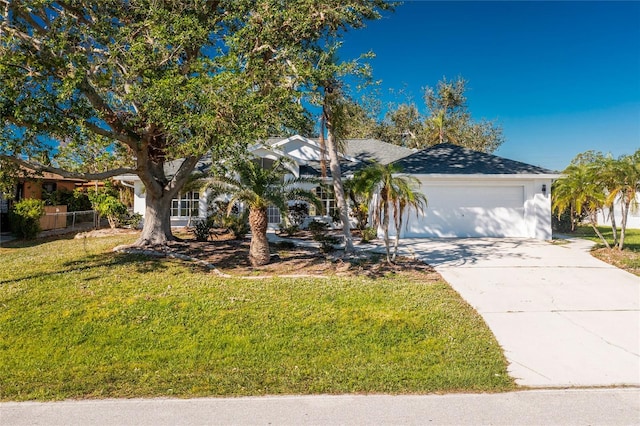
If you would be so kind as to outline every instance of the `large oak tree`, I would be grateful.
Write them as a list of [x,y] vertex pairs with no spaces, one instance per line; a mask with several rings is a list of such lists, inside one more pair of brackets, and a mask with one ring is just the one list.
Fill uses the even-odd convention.
[[[378,18],[380,10],[389,8],[383,0],[181,0],[106,0],[94,1],[0,0],[0,156],[36,170],[47,170],[67,176],[101,179],[125,173],[137,174],[146,188],[146,207],[144,229],[136,245],[164,244],[173,238],[170,226],[170,205],[202,156],[210,152],[214,159],[242,151],[245,144],[298,124],[304,115],[296,90],[309,75],[311,52],[322,50],[346,29],[362,27],[364,20]],[[60,143],[79,147],[100,144],[105,152],[126,152],[125,161],[116,161],[117,167],[98,171],[86,167],[85,172],[65,170],[48,158]],[[167,175],[164,164],[178,158],[185,159],[175,173]]]

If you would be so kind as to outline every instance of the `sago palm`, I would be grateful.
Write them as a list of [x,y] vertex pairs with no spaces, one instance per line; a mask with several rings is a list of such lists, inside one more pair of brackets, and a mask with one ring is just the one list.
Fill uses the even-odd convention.
[[288,200],[298,200],[311,202],[320,209],[322,204],[313,191],[303,189],[300,185],[307,183],[317,183],[315,179],[299,178],[284,179],[290,172],[286,165],[292,163],[284,159],[280,159],[274,162],[272,168],[264,168],[254,159],[249,158],[233,162],[233,174],[217,176],[210,181],[207,186],[215,194],[226,194],[230,196],[228,214],[237,202],[245,204],[249,211],[249,224],[251,231],[251,239],[249,255],[249,261],[254,266],[261,266],[270,262],[270,254],[267,233],[268,222],[267,209],[270,205],[277,207],[284,216],[288,208]]

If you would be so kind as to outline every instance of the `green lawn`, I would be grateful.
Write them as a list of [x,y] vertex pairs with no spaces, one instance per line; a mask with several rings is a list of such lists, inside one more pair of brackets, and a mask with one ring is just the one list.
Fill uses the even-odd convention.
[[[578,228],[574,235],[583,238],[591,240],[598,244],[593,252],[595,256],[618,267],[640,276],[640,229],[626,229],[624,249],[622,252],[615,250],[605,250],[601,240],[590,226],[583,226]],[[611,227],[598,227],[599,230],[611,245],[613,242],[613,236]]]
[[125,236],[98,239],[41,241],[0,249],[0,400],[12,400],[162,396],[211,396],[333,393],[420,393],[446,391],[504,391],[516,387],[506,373],[506,362],[499,346],[481,318],[444,282],[411,282],[394,276],[386,278],[278,279],[256,280],[224,279],[185,263],[110,253],[111,247],[129,241]]

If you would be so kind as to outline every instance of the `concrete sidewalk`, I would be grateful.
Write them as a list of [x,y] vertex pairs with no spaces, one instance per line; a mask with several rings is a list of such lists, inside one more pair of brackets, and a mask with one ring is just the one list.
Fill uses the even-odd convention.
[[640,389],[589,389],[584,390],[551,390],[527,391],[497,394],[463,394],[392,396],[387,395],[293,396],[252,398],[153,399],[67,401],[46,403],[0,403],[0,425],[124,425],[271,425],[419,425],[585,425],[589,424],[630,425],[640,422]]
[[417,256],[434,267],[454,289],[480,313],[500,343],[510,364],[509,371],[520,385],[538,387],[640,385],[640,278],[605,263],[591,256],[589,252],[592,243],[582,240],[573,240],[561,246],[542,241],[519,239],[470,238],[466,239],[402,239],[402,252]]

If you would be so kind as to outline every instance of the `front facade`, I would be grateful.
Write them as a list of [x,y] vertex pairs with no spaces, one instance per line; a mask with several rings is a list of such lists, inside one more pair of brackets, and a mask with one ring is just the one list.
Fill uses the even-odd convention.
[[412,211],[404,221],[407,225],[401,231],[401,237],[507,237],[532,238],[544,240],[551,239],[551,184],[559,175],[548,170],[515,161],[449,144],[441,144],[430,147],[397,161],[403,171],[419,179],[422,191],[428,199],[428,205],[423,214],[418,216]]
[[[348,177],[372,160],[385,164],[396,161],[406,173],[417,177],[421,184],[420,189],[429,200],[423,216],[410,211],[401,232],[401,237],[509,237],[551,239],[551,210],[550,191],[552,183],[559,175],[545,169],[448,144],[437,145],[420,151],[413,150],[369,139],[347,141],[341,163],[344,177]],[[317,140],[296,135],[288,138],[272,138],[252,146],[249,151],[264,161],[265,165],[281,157],[292,159],[291,176],[320,176],[320,146]],[[195,218],[203,218],[207,216],[208,194],[201,191],[192,191],[181,195],[171,203],[172,226],[186,226]],[[135,190],[134,211],[143,215],[145,210],[144,186],[136,176],[117,177]],[[318,187],[316,191],[329,214],[335,207],[335,201]],[[280,212],[271,208],[269,216],[270,226],[276,226],[280,221]],[[211,165],[205,159],[197,165],[198,172],[205,170]],[[311,209],[311,216],[318,215]],[[330,176],[324,180],[330,183]]]
[[[631,203],[627,218],[627,229],[640,229],[640,192],[636,192],[635,200]],[[600,215],[598,217],[598,224],[604,226],[611,226],[611,216],[608,208],[604,208]],[[615,222],[618,227],[620,227],[622,223],[622,213],[619,198],[614,207],[614,212]]]

